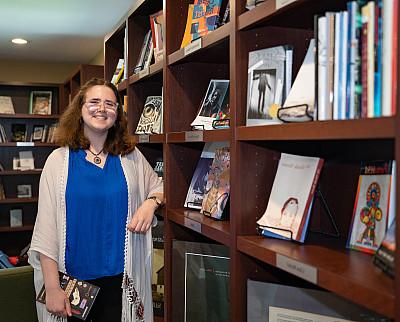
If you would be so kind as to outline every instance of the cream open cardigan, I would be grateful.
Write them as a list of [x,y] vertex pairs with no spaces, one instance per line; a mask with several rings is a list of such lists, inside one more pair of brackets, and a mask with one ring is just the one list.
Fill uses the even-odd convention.
[[[50,154],[46,162],[40,179],[39,192],[38,211],[29,253],[29,262],[34,269],[34,283],[37,294],[43,286],[43,278],[39,258],[39,253],[46,255],[57,262],[59,271],[65,272],[66,222],[66,208],[65,195],[68,172],[69,148],[63,147],[55,150]],[[131,233],[126,229],[125,238],[124,282],[129,281],[129,288],[123,287],[123,297],[122,322],[153,322],[153,313],[151,288],[152,250],[151,228],[146,234]],[[128,215],[127,222],[129,222],[136,210],[147,197],[155,193],[163,193],[163,184],[139,150],[136,149],[128,155],[120,157],[121,163],[128,187]],[[43,304],[37,303],[38,322],[66,321],[66,319],[57,318],[49,314]],[[154,216],[153,225],[157,222]]]

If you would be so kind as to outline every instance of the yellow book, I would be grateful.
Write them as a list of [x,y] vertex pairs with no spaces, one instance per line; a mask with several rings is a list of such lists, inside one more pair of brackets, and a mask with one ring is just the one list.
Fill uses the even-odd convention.
[[180,49],[181,48],[185,48],[184,47],[191,43],[192,39],[191,28],[192,22],[192,18],[194,6],[194,4],[189,4],[188,9],[187,21],[183,38]]

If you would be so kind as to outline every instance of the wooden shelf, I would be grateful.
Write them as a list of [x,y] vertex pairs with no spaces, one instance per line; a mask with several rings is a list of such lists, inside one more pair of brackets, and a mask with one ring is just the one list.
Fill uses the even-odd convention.
[[395,126],[396,122],[394,117],[385,117],[383,118],[332,121],[321,121],[301,123],[295,123],[275,125],[251,126],[242,126],[237,128],[236,133],[237,140],[247,141],[260,140],[336,140],[340,139],[344,140],[359,139],[394,139],[395,135]]
[[173,132],[167,133],[167,143],[179,143],[200,142],[209,142],[230,141],[230,129],[221,129],[219,130],[195,131]]
[[220,243],[225,245],[230,246],[230,221],[218,221],[205,216],[198,211],[194,210],[190,210],[183,208],[178,209],[167,209],[167,218],[172,221],[178,224],[202,234],[203,235]]
[[150,144],[161,143],[165,143],[165,134],[143,134],[141,135],[134,135],[134,139],[135,143],[140,144]]
[[277,266],[277,255],[281,255],[300,263],[308,265],[317,269],[317,285],[386,316],[393,318],[395,314],[395,282],[373,265],[372,260],[372,256],[354,251],[350,251],[339,248],[332,248],[332,245],[301,245],[294,243],[275,239],[271,239],[260,236],[239,236],[237,242],[238,250],[273,266]]
[[[168,56],[168,65],[191,61],[193,59],[198,58],[198,54],[202,53],[206,50],[208,50],[211,48],[216,48],[216,55],[206,55],[211,58],[211,62],[215,59],[216,62],[220,61],[220,55],[225,56],[223,51],[217,47],[225,41],[228,43],[227,39],[228,40],[231,33],[233,24],[230,22],[222,26],[211,32],[205,36],[201,40],[201,48],[192,53],[185,56],[185,49],[183,48],[178,50],[174,52]],[[227,57],[224,58],[227,60]]]
[[154,322],[164,322],[164,318],[163,317],[154,315]]
[[0,227],[0,233],[5,232],[16,232],[29,231],[33,231],[34,225],[23,225],[25,226],[15,227]]
[[119,92],[123,91],[127,89],[128,81],[129,80],[125,79],[121,81],[117,86],[117,88]]
[[22,148],[31,147],[58,147],[58,145],[53,143],[32,142],[31,142],[3,142],[5,143],[0,143],[0,147],[24,147]]
[[36,197],[32,198],[8,198],[2,199],[0,200],[0,204],[16,204],[33,203],[37,203],[38,199],[39,198]]
[[19,113],[17,114],[0,114],[0,118],[20,119],[57,119],[61,116],[57,114],[47,115],[29,114],[23,114]]
[[129,85],[132,84],[136,83],[143,80],[148,79],[156,75],[157,75],[163,71],[163,61],[159,61],[149,66],[148,70],[143,71],[140,73],[131,75],[129,78]]
[[8,170],[0,171],[0,176],[6,176],[23,175],[39,175],[42,173],[42,169],[36,169],[32,170],[28,170],[24,171],[18,170]]

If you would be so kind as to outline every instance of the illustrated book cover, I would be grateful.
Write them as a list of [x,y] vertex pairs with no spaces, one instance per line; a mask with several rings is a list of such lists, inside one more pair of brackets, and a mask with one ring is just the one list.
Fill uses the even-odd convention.
[[[64,273],[59,272],[60,286],[66,293],[71,305],[72,312],[72,316],[84,320],[86,320],[92,306],[100,289],[99,287],[82,280],[78,280]],[[43,286],[36,299],[39,302],[45,304],[46,296],[45,287]]]
[[278,167],[265,213],[257,222],[263,236],[294,240],[300,242],[304,242],[308,224],[312,202],[324,160],[320,158],[295,155],[282,153],[279,162]]
[[191,181],[187,194],[184,206],[189,208],[196,209],[200,210],[201,209],[205,192],[208,178],[211,168],[215,154],[216,149],[221,148],[228,146],[228,142],[209,142],[205,144]]
[[197,39],[206,35],[211,31],[215,30],[219,21],[219,17],[222,0],[195,0],[194,3],[192,19],[191,24],[191,29],[192,41]]
[[277,113],[286,98],[286,94],[290,88],[291,84],[292,57],[293,51],[291,46],[286,45],[262,49],[249,52],[247,94],[246,125],[278,124],[282,122],[277,118]]
[[11,135],[12,133],[11,140],[13,142],[23,142],[27,141],[27,131],[26,124],[19,123],[21,124],[11,124]]
[[136,74],[140,72],[140,71],[149,67],[153,56],[154,48],[153,49],[152,32],[150,28],[146,34],[144,38],[140,54],[138,58],[137,63],[133,71],[134,74]]
[[52,96],[52,92],[50,91],[31,91],[30,96],[29,114],[51,115]]
[[230,305],[229,294],[230,267],[229,248],[223,245],[220,245],[196,242],[190,242],[174,240],[172,243],[172,304],[174,308],[172,315],[172,321],[177,322],[229,322],[229,309]]
[[12,98],[9,96],[0,96],[0,114],[15,114],[14,106],[13,105]]
[[113,75],[111,81],[112,84],[117,85],[121,80],[124,73],[125,63],[124,64],[124,59],[119,59]]
[[224,219],[225,214],[224,210],[229,198],[230,192],[230,151],[229,147],[217,148],[215,154],[208,177],[204,192],[204,196],[201,209],[201,213],[215,219]]
[[161,134],[162,115],[163,111],[162,110],[162,96],[148,96],[146,99],[143,111],[139,120],[135,133],[138,134]]
[[222,118],[224,114],[225,115],[229,114],[229,80],[220,80],[212,79],[209,84],[204,98],[203,99],[200,108],[196,117],[191,124],[192,127],[199,130],[213,130],[213,121],[218,118]]
[[347,246],[352,249],[362,251],[367,253],[374,254],[384,238],[388,224],[388,217],[390,205],[390,195],[392,175],[392,161],[371,161],[369,162],[363,162],[361,166],[354,206],[353,214]]

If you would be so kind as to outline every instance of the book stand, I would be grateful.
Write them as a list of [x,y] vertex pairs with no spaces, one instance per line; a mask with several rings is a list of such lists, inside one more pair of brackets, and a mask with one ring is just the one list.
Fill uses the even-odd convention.
[[290,237],[282,236],[281,235],[282,239],[287,239],[295,242],[299,242],[298,241],[293,239],[293,232],[291,230],[282,228],[278,228],[273,226],[258,226],[256,229],[258,233],[262,235],[262,230],[265,228],[269,228],[278,230],[283,231],[290,233]]
[[[282,117],[282,112],[289,111],[292,109],[298,109],[301,107],[305,107],[304,109],[304,113],[300,115],[294,115],[289,117],[296,118],[294,117],[302,118],[306,117],[310,119],[307,121],[313,121],[314,117],[313,116],[311,112],[310,114],[310,108],[308,104],[299,104],[297,105],[296,105],[284,107],[279,108],[277,112],[277,118],[281,121],[285,123],[296,123],[296,121],[290,121]],[[300,122],[304,122],[302,121],[297,121]]]

